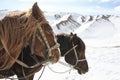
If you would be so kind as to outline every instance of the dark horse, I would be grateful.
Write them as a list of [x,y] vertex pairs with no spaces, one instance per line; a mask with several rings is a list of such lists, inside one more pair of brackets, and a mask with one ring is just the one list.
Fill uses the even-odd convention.
[[[88,72],[88,66],[87,61],[85,57],[85,45],[83,41],[75,34],[73,34],[71,33],[70,35],[66,34],[60,34],[55,37],[57,37],[57,41],[60,45],[60,48],[61,54],[64,58],[65,56],[65,61],[69,64],[73,65],[73,66],[77,71],[78,69],[79,74],[83,74],[87,72]],[[33,80],[34,74],[38,71],[40,70],[43,65],[41,65],[37,67],[32,69],[30,68],[26,68],[22,66],[17,63],[15,63],[10,70],[6,71],[7,72],[3,74],[9,76],[13,76],[15,74],[18,76],[19,80],[25,80],[30,79],[28,80]],[[29,53],[31,53],[30,47],[28,46],[27,46],[24,48],[23,49],[20,56],[19,55],[19,60],[20,60],[29,65],[34,65],[36,63]],[[1,75],[3,75],[2,73]]]
[[79,75],[80,74],[83,74],[87,72],[88,72],[88,65],[85,55],[85,45],[83,41],[76,35],[78,34],[75,34],[71,33],[70,35],[66,34],[63,34],[57,35],[57,41],[60,45],[61,56],[65,57],[65,61],[70,64],[74,66],[73,67],[77,70],[78,70]]
[[[18,77],[18,78],[23,76],[26,75],[20,71],[23,70],[23,67],[27,69],[27,71],[28,72],[24,72],[28,74],[32,73],[32,71],[36,71],[38,70],[34,68],[41,68],[42,64],[48,62],[54,63],[58,61],[60,56],[60,52],[58,48],[59,47],[53,31],[51,27],[45,18],[44,14],[43,13],[38,6],[36,2],[31,9],[27,12],[23,12],[19,13],[13,12],[10,13],[1,20],[0,21],[0,74],[4,74],[2,75],[0,75],[0,78],[4,78],[8,76],[6,74],[10,75],[6,72],[14,73],[19,76]],[[23,48],[23,56],[25,55],[29,55],[25,60],[20,57],[22,54],[20,54],[22,50]],[[27,47],[25,46],[29,46],[29,50],[26,52],[25,53],[24,47]],[[31,56],[32,56],[32,58],[28,57]],[[20,75],[23,74],[24,74],[24,75]],[[22,69],[21,67],[22,65]],[[30,68],[28,69],[26,68]],[[23,60],[25,61],[22,61]],[[13,68],[14,67],[16,68]]]

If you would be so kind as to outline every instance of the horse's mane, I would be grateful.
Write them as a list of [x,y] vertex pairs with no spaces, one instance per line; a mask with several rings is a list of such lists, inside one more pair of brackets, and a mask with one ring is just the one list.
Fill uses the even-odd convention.
[[[35,6],[27,12],[20,12],[16,11],[12,12],[9,12],[4,19],[0,20],[0,35],[3,39],[4,37],[4,39],[6,43],[10,43],[11,47],[15,45],[14,43],[16,43],[16,45],[20,44],[21,43],[23,42],[20,42],[24,40],[25,42],[28,37],[28,36],[32,35],[29,33],[32,33],[36,31],[38,21],[36,20],[45,19],[44,15],[43,14],[42,10],[38,9],[38,6],[37,5],[33,5]],[[39,15],[37,14],[40,13]],[[41,17],[42,15],[42,19]],[[35,13],[32,13],[33,12]]]
[[12,16],[14,15],[10,16],[12,15],[8,16],[8,15],[3,19],[0,21],[0,35],[3,40],[6,40],[4,42],[8,43],[7,44],[7,46],[11,46],[12,49],[14,45],[15,46],[14,42],[15,44],[16,42],[16,46],[24,42],[20,42],[26,39],[24,38],[27,37],[26,40],[28,37],[28,33],[31,33],[33,27],[33,31],[35,27],[29,25],[35,24],[31,21],[31,23],[27,24],[29,21],[28,20],[28,16],[25,16],[25,13],[24,15],[20,16],[22,15],[16,15]]
[[64,33],[60,33],[55,36],[68,36],[69,38],[70,34]]
[[[20,13],[12,12],[10,13],[1,20],[0,21],[0,40],[1,38],[0,45],[0,50],[6,47],[9,52],[10,52],[13,57],[15,56],[17,58],[19,56],[21,50],[25,45],[29,39],[31,35],[35,32],[38,27],[38,23],[44,19],[45,19],[45,18],[42,11],[41,11],[37,5],[37,3],[35,3],[32,8],[33,9],[31,9],[27,12],[20,12],[22,13],[18,12]],[[2,60],[1,56],[0,59],[0,60]],[[1,65],[0,68],[1,70]],[[4,46],[3,44],[4,42]],[[2,63],[0,63],[2,64],[4,63]],[[17,57],[16,56],[17,54]],[[3,61],[1,61],[0,61],[1,62]]]

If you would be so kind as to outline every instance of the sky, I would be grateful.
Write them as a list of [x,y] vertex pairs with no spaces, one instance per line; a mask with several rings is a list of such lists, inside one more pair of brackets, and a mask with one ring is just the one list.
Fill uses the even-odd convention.
[[39,7],[44,11],[57,12],[55,11],[60,12],[74,12],[84,14],[120,14],[120,0],[0,0],[0,10],[6,9],[9,10],[29,10],[35,2],[38,2]]

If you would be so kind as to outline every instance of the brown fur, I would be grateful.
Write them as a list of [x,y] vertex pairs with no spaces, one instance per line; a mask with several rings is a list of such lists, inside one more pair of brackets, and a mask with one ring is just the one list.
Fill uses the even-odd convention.
[[[42,11],[41,11],[37,5],[37,3],[35,3],[32,8],[32,9],[27,12],[19,13],[21,14],[12,13],[8,14],[4,19],[0,20],[0,40],[1,38],[0,43],[0,70],[5,70],[11,68],[11,67],[15,62],[14,58],[15,59],[17,59],[20,54],[21,50],[27,45],[30,45],[30,47],[32,43],[31,41],[32,37],[30,36],[34,33],[39,34],[37,33],[36,32],[38,28],[38,27],[42,27],[42,28],[44,32],[45,30],[46,37],[50,46],[53,46],[55,44],[54,37],[52,31],[51,26],[43,22],[47,21],[46,20],[44,16]],[[35,43],[34,49],[35,52],[38,56],[45,55],[42,53],[46,52],[43,50],[45,50],[43,45],[41,44],[44,42],[40,42],[37,38],[38,37],[35,37],[35,41],[34,45]],[[51,54],[56,57],[56,62],[58,61],[59,57],[59,53],[58,49],[52,50],[52,52],[55,52]],[[46,33],[47,31],[48,33],[47,29],[48,30],[52,32],[49,34]],[[8,55],[10,54],[14,59],[13,59]]]

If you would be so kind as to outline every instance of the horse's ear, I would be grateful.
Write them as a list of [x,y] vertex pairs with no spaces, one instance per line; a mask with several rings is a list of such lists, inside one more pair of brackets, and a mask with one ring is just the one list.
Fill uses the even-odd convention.
[[77,34],[74,34],[74,36],[77,36]]
[[35,3],[34,4],[32,8],[32,15],[35,19],[39,19],[41,13],[40,9],[37,4],[37,2]]
[[73,36],[73,33],[71,31],[70,35]]

